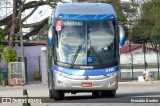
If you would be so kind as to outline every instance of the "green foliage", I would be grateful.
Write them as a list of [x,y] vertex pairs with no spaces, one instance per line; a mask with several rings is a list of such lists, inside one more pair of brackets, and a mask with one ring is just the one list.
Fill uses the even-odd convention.
[[15,62],[18,58],[18,56],[16,52],[12,47],[8,46],[7,45],[6,51],[4,53],[4,60],[7,62]]
[[8,71],[2,73],[1,71],[0,74],[0,81],[5,80],[9,79],[8,78]]
[[132,30],[132,37],[135,38],[145,38],[149,39],[153,41],[160,42],[159,35],[160,37],[160,29],[159,31],[160,27],[160,0],[150,0],[152,1],[147,1],[142,4],[141,18],[138,20],[137,24],[135,24]]
[[115,9],[117,13],[118,20],[120,24],[124,23],[125,20],[126,22],[126,18],[123,13],[123,8],[121,4],[120,0],[105,0],[106,3],[112,4]]
[[31,40],[46,40],[47,38],[47,33],[49,28],[47,24],[44,26],[43,27],[40,31],[39,31],[37,35],[33,35],[31,38],[33,39]]
[[[144,69],[144,65],[140,64],[140,65],[133,64],[133,69]],[[121,69],[132,69],[132,66],[130,65],[121,65]],[[155,64],[151,65],[148,65],[147,68],[158,68],[157,65],[153,65]]]
[[3,53],[3,49],[4,47],[1,43],[0,45],[0,52]]
[[[2,57],[1,54],[2,56],[4,46],[1,44],[1,41],[0,44],[0,62],[2,58],[1,57]],[[0,28],[0,41],[4,39],[3,29]]]
[[4,38],[3,29],[0,28],[0,41]]
[[2,58],[1,57],[1,53],[3,53],[3,49],[4,47],[1,43],[0,46],[0,61]]
[[53,54],[53,52],[52,47],[53,49],[52,45],[48,45],[47,47],[48,55],[47,53],[48,57],[48,66],[50,70],[52,67]]
[[14,40],[19,40],[19,36],[17,35],[15,35],[14,38]]

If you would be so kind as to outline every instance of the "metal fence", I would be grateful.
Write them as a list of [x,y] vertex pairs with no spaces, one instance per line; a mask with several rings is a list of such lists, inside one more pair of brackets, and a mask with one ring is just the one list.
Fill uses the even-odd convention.
[[121,70],[119,76],[124,79],[129,80],[138,80],[138,76],[142,76],[145,72],[149,72],[152,76],[154,80],[158,80],[160,79],[160,75],[159,70],[160,72],[159,64],[160,58],[159,53],[145,53],[145,59],[144,57],[144,53],[129,53],[127,54],[122,54],[120,58],[121,58],[120,60],[121,66]]
[[42,59],[40,61],[40,56],[35,56],[31,57],[25,57],[25,59],[23,60],[25,60],[23,64],[21,64],[23,63],[19,61],[21,61],[21,57],[19,57],[18,61],[20,62],[11,62],[7,65],[5,65],[9,67],[5,68],[0,68],[0,85],[18,85],[28,83],[37,83],[41,82],[42,78],[40,77],[42,76],[41,71],[41,65],[45,64],[47,62]]
[[9,62],[8,65],[8,84],[11,85],[17,85],[24,84],[26,82],[25,77],[25,70],[24,63],[22,62]]

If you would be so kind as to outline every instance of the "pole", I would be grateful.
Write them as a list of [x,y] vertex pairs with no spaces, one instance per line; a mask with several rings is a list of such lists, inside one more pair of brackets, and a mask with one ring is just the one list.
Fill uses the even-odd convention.
[[143,46],[144,58],[144,68],[146,72],[146,60],[145,51],[146,53],[145,46],[145,39],[143,42]]
[[133,55],[131,54],[132,66],[132,81],[133,79]]
[[[24,76],[25,75],[24,79],[24,83],[26,83],[27,77],[26,76],[27,74],[25,68],[24,57],[24,49],[23,42],[23,38],[22,25],[21,12],[20,15],[19,19],[20,25],[20,38],[21,52],[21,62],[23,62],[24,64],[24,74],[25,72]],[[22,6],[20,6],[20,11],[22,11]]]
[[157,60],[158,72],[158,81],[160,79],[159,72],[159,53],[157,49]]
[[[21,50],[21,62],[24,62],[24,49],[23,42],[23,38],[22,25],[21,14],[20,16],[20,38]],[[22,9],[21,5],[20,8],[21,9]]]
[[132,73],[132,81],[133,79],[133,56],[131,52],[131,41],[129,41],[129,46],[131,58],[131,63],[132,67],[131,65]]

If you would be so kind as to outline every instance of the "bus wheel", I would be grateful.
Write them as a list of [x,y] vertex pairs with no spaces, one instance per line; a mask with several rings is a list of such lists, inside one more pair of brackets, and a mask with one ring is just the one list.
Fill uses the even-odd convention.
[[93,91],[92,94],[93,99],[94,98],[98,98],[99,96],[99,91]]
[[62,100],[63,100],[64,96],[64,92],[63,91],[53,90],[49,90],[49,94],[50,98],[54,98],[55,101]]
[[114,98],[116,94],[116,90],[107,90],[105,91],[101,91],[101,97],[103,97],[106,98],[104,97]]
[[64,96],[64,92],[62,91],[53,90],[54,99],[55,101],[62,100],[63,100]]

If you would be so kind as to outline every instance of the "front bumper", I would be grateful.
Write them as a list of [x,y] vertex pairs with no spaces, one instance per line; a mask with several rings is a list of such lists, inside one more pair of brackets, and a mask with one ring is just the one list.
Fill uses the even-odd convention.
[[[86,91],[85,90],[89,91],[96,90],[117,90],[118,86],[118,77],[117,75],[115,76],[108,77],[103,75],[99,76],[87,76],[90,78],[87,80],[84,79],[85,76],[81,76],[65,75],[57,73],[54,74],[54,75],[53,84],[54,82],[53,87],[53,89],[58,90],[82,90]],[[84,83],[89,83],[87,82],[92,83],[92,86],[90,87],[82,87],[81,84]]]

